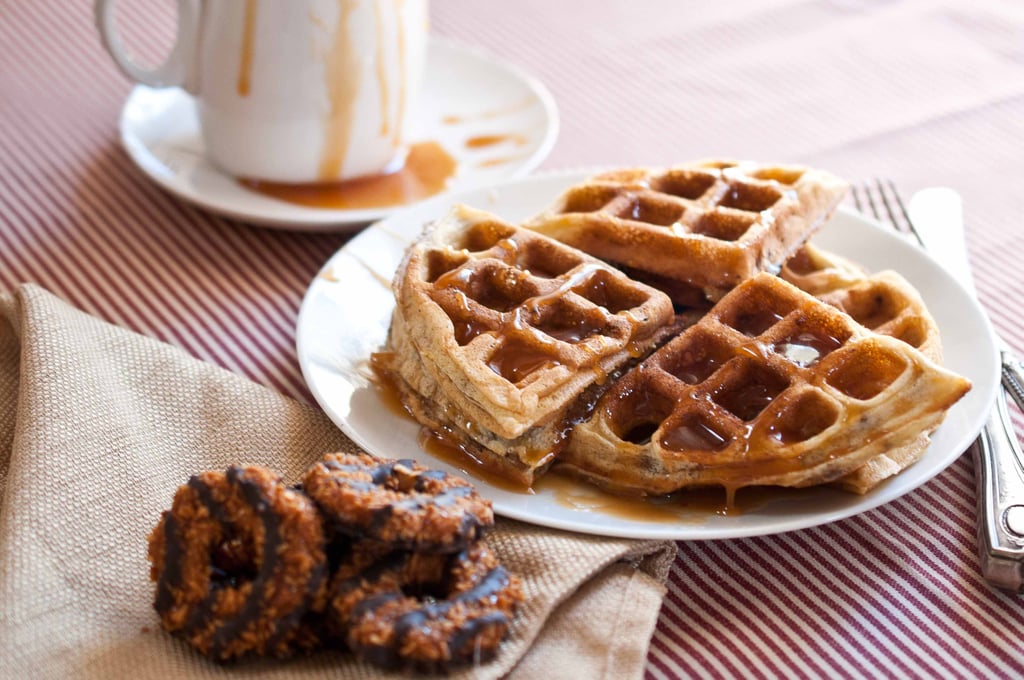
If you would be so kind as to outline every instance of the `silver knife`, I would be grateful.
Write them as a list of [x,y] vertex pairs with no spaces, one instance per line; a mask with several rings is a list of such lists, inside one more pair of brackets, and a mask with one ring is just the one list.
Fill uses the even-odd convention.
[[[997,391],[996,402],[984,429],[971,447],[978,489],[978,522],[979,552],[983,576],[993,585],[1016,592],[1024,592],[1024,457],[1011,423],[1006,400],[1007,393],[1024,410],[1024,374],[1019,361],[1005,342],[999,339],[1003,389]],[[908,204],[909,216],[928,252],[976,298],[965,242],[962,200],[954,190],[943,188],[929,188],[916,193]]]

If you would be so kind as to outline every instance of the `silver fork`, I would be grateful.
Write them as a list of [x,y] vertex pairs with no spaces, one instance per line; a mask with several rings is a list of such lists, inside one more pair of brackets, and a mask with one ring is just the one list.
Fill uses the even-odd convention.
[[[1024,410],[1024,383],[1020,363],[1005,347],[1001,353],[1003,390],[998,390],[995,405],[985,427],[971,447],[978,491],[978,520],[979,552],[982,574],[993,585],[1017,592],[1024,592],[1024,457],[1010,419],[1006,398],[1007,393]],[[868,214],[926,248],[927,244],[913,223],[894,183],[890,180],[877,179],[854,187],[851,192],[855,207],[864,214]]]

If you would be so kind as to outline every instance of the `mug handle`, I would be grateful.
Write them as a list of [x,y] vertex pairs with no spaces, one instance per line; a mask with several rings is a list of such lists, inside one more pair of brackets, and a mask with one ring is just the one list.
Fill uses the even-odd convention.
[[134,80],[145,85],[157,88],[177,86],[195,93],[195,83],[193,63],[198,33],[199,9],[199,0],[177,0],[178,26],[174,46],[164,62],[151,69],[144,68],[130,58],[125,52],[121,38],[115,26],[114,13],[115,0],[96,0],[94,6],[94,18],[104,46],[123,73]]

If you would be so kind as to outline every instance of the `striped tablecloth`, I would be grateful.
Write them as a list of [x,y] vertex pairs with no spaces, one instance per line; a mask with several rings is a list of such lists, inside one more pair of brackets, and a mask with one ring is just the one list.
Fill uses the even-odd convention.
[[[1014,0],[856,0],[705,3],[671,0],[585,2],[434,0],[432,31],[483,48],[534,73],[552,89],[562,113],[562,134],[545,167],[670,163],[709,155],[814,163],[853,180],[886,174],[907,191],[938,183],[960,189],[966,201],[969,243],[981,300],[1001,333],[1024,351],[1024,267],[1024,6]],[[182,203],[155,187],[135,168],[117,142],[117,116],[130,87],[99,47],[88,2],[0,0],[0,289],[34,281],[88,312],[166,342],[300,400],[310,400],[295,357],[294,330],[300,298],[321,264],[346,241],[345,235],[283,233],[222,219]],[[964,456],[936,479],[892,504],[831,525],[764,538],[683,544],[649,654],[648,676],[1018,677],[1024,675],[1024,609],[1019,598],[989,589],[980,577],[975,548],[974,473]],[[170,25],[165,2],[126,1],[125,28],[151,47],[167,39]]]

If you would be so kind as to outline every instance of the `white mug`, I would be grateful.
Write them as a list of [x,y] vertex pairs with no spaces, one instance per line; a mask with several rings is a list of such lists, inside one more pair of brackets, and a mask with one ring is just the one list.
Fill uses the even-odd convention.
[[96,20],[104,45],[124,74],[150,87],[183,87],[196,98],[203,139],[210,160],[229,174],[242,178],[291,183],[329,182],[388,172],[403,163],[415,97],[424,66],[427,37],[427,0],[177,0],[178,26],[175,45],[164,63],[152,69],[143,68],[126,54],[114,25],[114,0],[95,0]]

